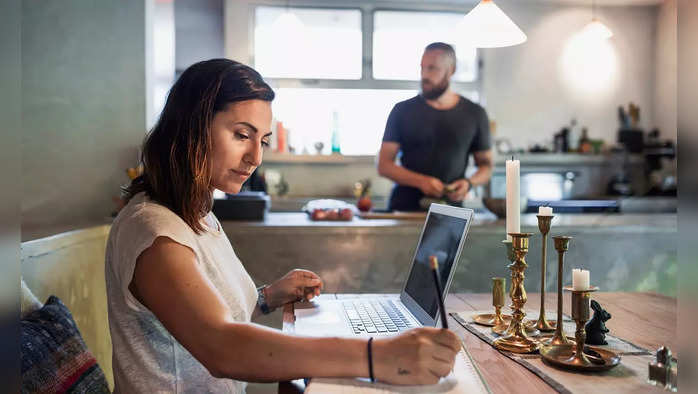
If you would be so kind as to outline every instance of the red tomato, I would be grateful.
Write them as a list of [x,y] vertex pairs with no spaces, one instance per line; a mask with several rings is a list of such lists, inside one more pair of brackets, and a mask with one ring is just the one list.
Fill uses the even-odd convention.
[[329,220],[338,220],[339,218],[339,213],[337,209],[330,209],[326,211],[326,219]]
[[314,209],[312,212],[311,216],[312,220],[326,220],[327,216],[325,210],[321,209]]
[[347,221],[352,220],[353,216],[353,213],[351,209],[345,208],[343,209],[341,209],[339,213],[339,216],[341,220],[345,220]]
[[368,212],[372,207],[372,202],[369,196],[364,196],[357,202],[357,206],[360,211],[364,212]]

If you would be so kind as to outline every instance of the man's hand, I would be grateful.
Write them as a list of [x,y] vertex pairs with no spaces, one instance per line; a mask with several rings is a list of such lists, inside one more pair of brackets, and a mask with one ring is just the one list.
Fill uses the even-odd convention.
[[447,198],[452,201],[460,201],[464,200],[467,194],[471,187],[470,182],[466,179],[459,179],[446,186]]
[[425,195],[432,197],[438,198],[443,196],[444,191],[445,187],[443,183],[437,178],[429,176],[425,176],[420,183],[419,188]]
[[272,309],[291,302],[299,301],[304,299],[309,300],[316,296],[320,295],[320,291],[323,287],[323,283],[319,276],[311,271],[299,269],[294,269],[265,289],[265,293],[268,306]]

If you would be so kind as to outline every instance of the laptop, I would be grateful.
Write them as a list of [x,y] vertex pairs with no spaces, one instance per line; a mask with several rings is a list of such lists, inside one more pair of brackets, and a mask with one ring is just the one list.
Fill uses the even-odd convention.
[[438,258],[440,279],[443,286],[444,295],[447,294],[462,251],[474,210],[438,204],[431,204],[419,240],[407,279],[400,294],[346,295],[338,294],[336,298],[331,295],[322,295],[309,302],[299,302],[295,304],[295,333],[308,336],[371,336],[394,335],[414,327],[425,326],[437,326],[440,317],[434,280],[429,265],[429,257],[433,255]]

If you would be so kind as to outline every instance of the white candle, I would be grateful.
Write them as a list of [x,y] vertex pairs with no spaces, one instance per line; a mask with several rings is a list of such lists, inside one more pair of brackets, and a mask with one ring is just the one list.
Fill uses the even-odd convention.
[[545,216],[552,216],[553,214],[553,209],[552,207],[540,206],[539,207],[538,215]]
[[520,164],[519,160],[506,160],[506,224],[507,240],[512,240],[508,233],[516,233],[520,232],[520,213],[521,209],[520,204]]
[[585,290],[589,289],[590,278],[590,274],[588,270],[577,269],[573,269],[573,280],[572,286],[574,290]]

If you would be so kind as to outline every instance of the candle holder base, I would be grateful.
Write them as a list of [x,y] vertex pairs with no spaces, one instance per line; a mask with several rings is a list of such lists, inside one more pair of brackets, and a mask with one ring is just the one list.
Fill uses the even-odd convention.
[[622,358],[617,354],[604,349],[585,347],[584,357],[578,357],[576,354],[576,345],[560,345],[558,346],[543,346],[540,350],[541,357],[545,363],[559,368],[571,370],[591,372],[608,370],[618,365]]
[[539,350],[541,345],[537,340],[529,338],[525,335],[511,334],[497,339],[493,343],[497,349],[509,351],[515,353],[533,353]]
[[[507,335],[511,334],[513,329],[510,324],[508,324],[501,326],[494,326],[491,331],[499,335]],[[523,326],[525,330],[526,336],[537,337],[541,335],[541,331],[537,329],[534,325],[530,325],[524,322]],[[509,321],[506,323],[510,323],[510,319]]]
[[[487,313],[485,314],[477,314],[472,316],[473,322],[480,325],[492,327],[497,325],[496,314],[492,313]],[[511,322],[512,316],[507,314],[501,314],[501,320],[505,323],[507,328],[510,322]]]
[[543,321],[540,317],[538,320],[529,320],[526,324],[527,331],[531,328],[535,328],[541,332],[551,332],[555,331],[557,322],[553,320],[547,320]]
[[554,333],[545,333],[547,334],[542,334],[540,338],[538,338],[543,346],[551,346],[570,345],[574,345],[576,344],[574,336],[569,336],[565,335],[564,338],[566,341],[559,339],[559,336]]

